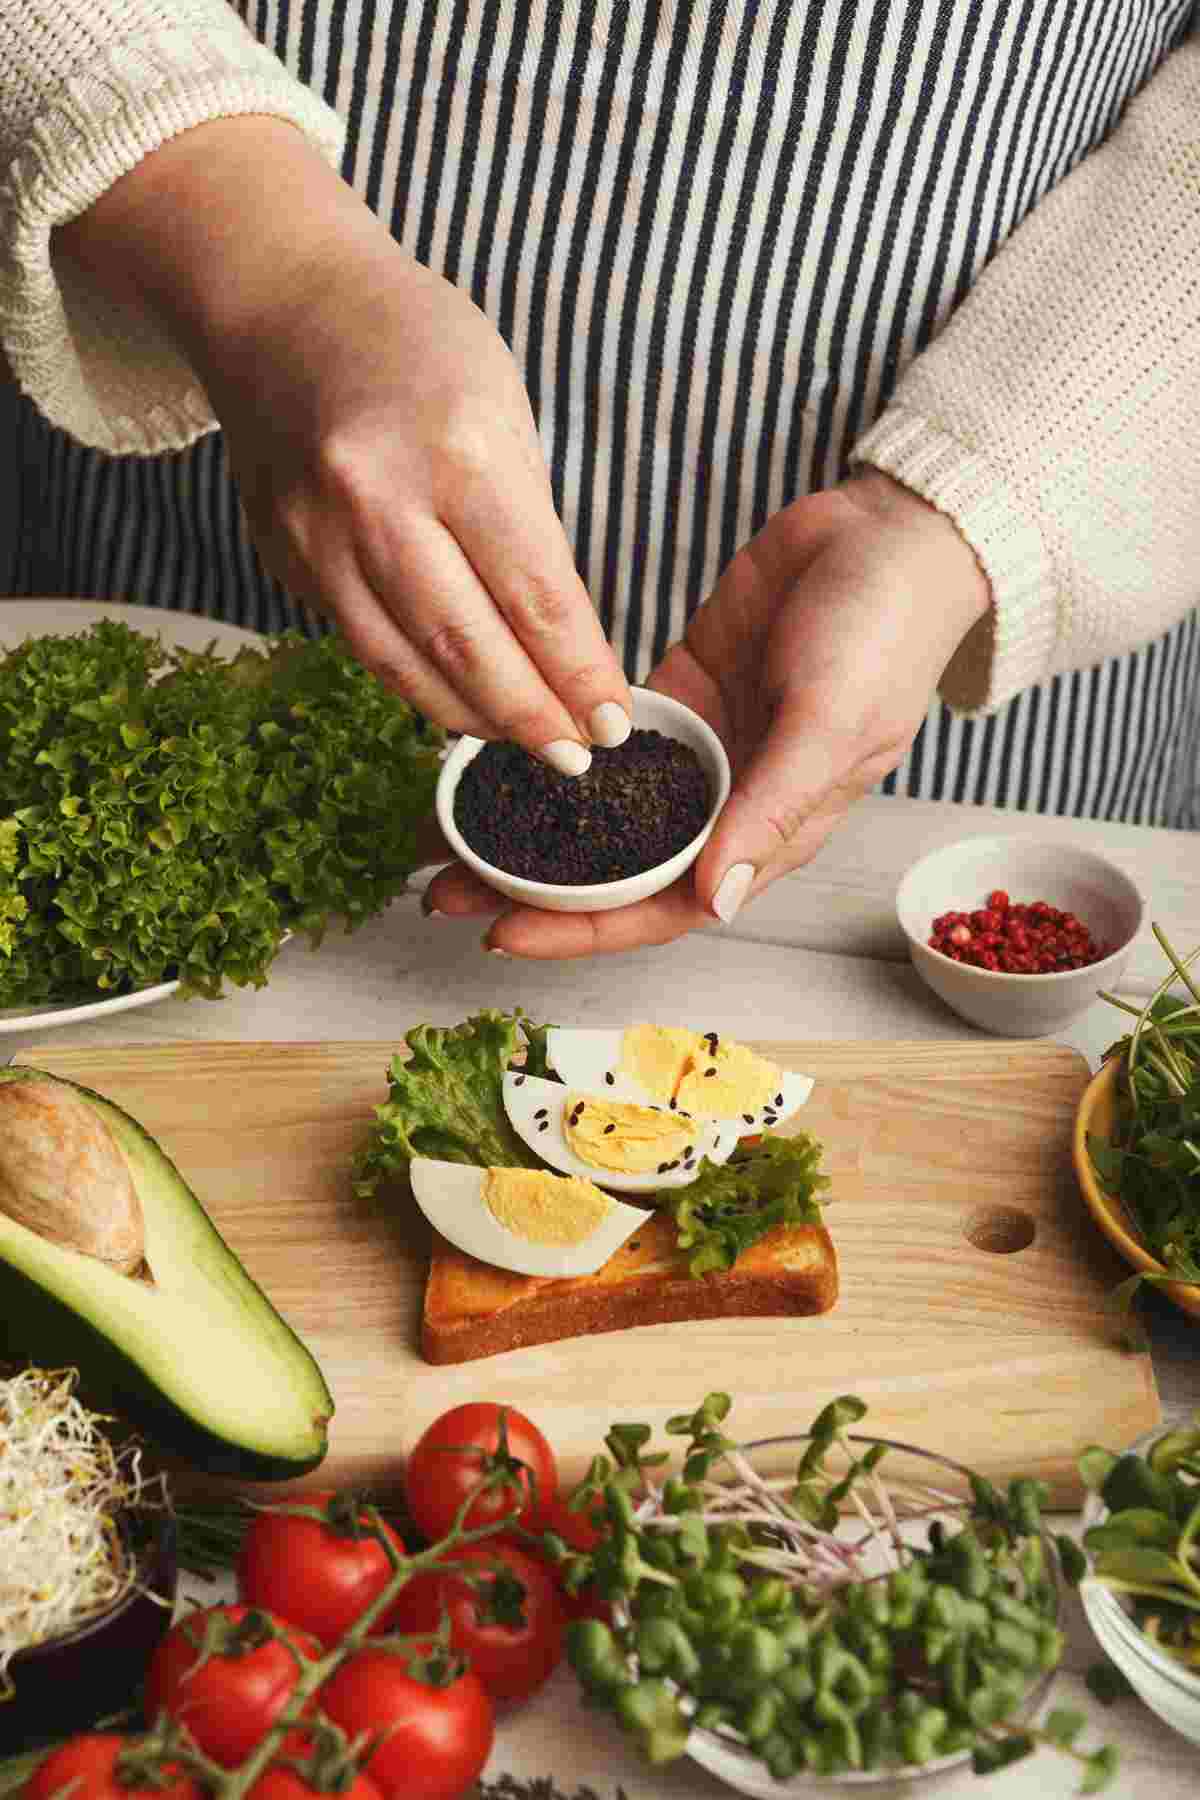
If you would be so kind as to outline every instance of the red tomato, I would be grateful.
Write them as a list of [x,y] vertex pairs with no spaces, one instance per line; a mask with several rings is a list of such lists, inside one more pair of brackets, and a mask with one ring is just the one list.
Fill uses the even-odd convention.
[[185,1724],[201,1749],[227,1769],[238,1766],[249,1754],[289,1700],[301,1672],[294,1655],[281,1638],[269,1634],[282,1629],[308,1659],[321,1657],[322,1648],[315,1638],[265,1613],[239,1605],[224,1605],[193,1612],[175,1624],[153,1653],[147,1672],[144,1701],[148,1719],[164,1711]]
[[[559,1496],[550,1507],[542,1521],[543,1527],[557,1534],[571,1549],[581,1553],[591,1553],[602,1536],[589,1518],[589,1509],[571,1511],[565,1497]],[[553,1564],[552,1571],[559,1587],[561,1600],[567,1620],[594,1618],[606,1623],[610,1622],[610,1608],[589,1582],[573,1594],[565,1587],[562,1568]]]
[[[248,1790],[247,1800],[319,1800],[323,1793],[328,1800],[329,1790],[313,1787],[296,1768],[282,1764],[275,1764],[268,1767],[257,1779]],[[380,1789],[368,1775],[360,1772],[354,1775],[347,1786],[336,1786],[337,1800],[381,1800]],[[289,1747],[289,1754],[304,1753],[306,1746]]]
[[320,1691],[320,1709],[352,1738],[362,1733],[385,1735],[367,1761],[367,1773],[387,1800],[456,1800],[477,1780],[489,1756],[495,1732],[492,1702],[477,1676],[468,1669],[440,1686],[411,1674],[403,1654],[367,1648],[348,1658]]
[[562,1657],[565,1617],[557,1582],[548,1568],[533,1555],[507,1542],[455,1549],[451,1554],[455,1569],[463,1569],[468,1579],[448,1568],[420,1576],[402,1589],[394,1615],[395,1628],[413,1635],[436,1630],[444,1610],[450,1619],[450,1647],[465,1658],[494,1700],[525,1700],[544,1682]]
[[477,1495],[466,1516],[467,1526],[478,1526],[506,1517],[517,1517],[535,1528],[543,1510],[557,1496],[557,1469],[552,1449],[538,1427],[519,1411],[487,1402],[461,1405],[440,1416],[427,1429],[408,1456],[405,1471],[405,1493],[414,1522],[426,1537],[435,1542],[449,1533],[458,1508],[488,1475],[509,1477]]
[[[391,1579],[392,1571],[384,1546],[370,1532],[364,1511],[354,1511],[352,1498],[321,1491],[299,1502],[327,1515],[327,1522],[282,1511],[259,1512],[248,1530],[238,1562],[239,1595],[247,1604],[265,1609],[312,1633],[327,1648],[332,1648]],[[385,1524],[385,1532],[399,1555],[406,1549],[395,1530]],[[387,1629],[386,1614],[374,1629]]]
[[37,1767],[22,1788],[23,1800],[48,1800],[70,1786],[72,1800],[204,1800],[204,1789],[174,1764],[158,1765],[159,1774],[147,1767],[146,1779],[135,1780],[137,1741],[113,1733],[89,1733],[75,1737],[52,1751]]

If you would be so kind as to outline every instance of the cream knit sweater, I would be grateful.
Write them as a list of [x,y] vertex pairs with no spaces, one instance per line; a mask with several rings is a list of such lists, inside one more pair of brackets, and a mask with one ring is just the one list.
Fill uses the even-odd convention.
[[[855,460],[880,467],[948,513],[974,547],[991,581],[994,608],[945,672],[942,697],[961,710],[994,709],[1030,683],[1119,654],[1159,635],[1200,601],[1200,40],[1194,37],[1163,65],[1110,138],[1045,198],[992,262],[947,327],[904,375],[887,410],[856,446]],[[253,111],[290,119],[335,160],[342,142],[340,121],[250,36],[224,0],[0,0],[0,340],[19,383],[52,422],[104,451],[147,453],[185,446],[215,422],[199,385],[151,319],[116,308],[51,262],[50,231],[85,209],[120,176],[167,139],[203,120]]]

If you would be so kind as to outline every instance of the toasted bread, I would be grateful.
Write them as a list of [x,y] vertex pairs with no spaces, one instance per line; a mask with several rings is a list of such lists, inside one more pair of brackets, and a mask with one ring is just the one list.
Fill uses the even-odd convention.
[[531,1345],[636,1326],[728,1316],[819,1314],[834,1306],[838,1289],[837,1259],[832,1242],[823,1225],[778,1227],[742,1254],[731,1271],[696,1278],[688,1274],[684,1257],[674,1244],[674,1224],[662,1215],[647,1213],[647,1223],[596,1274],[566,1279],[529,1277],[501,1270],[459,1251],[434,1232],[422,1323],[422,1354],[432,1364],[459,1363]]

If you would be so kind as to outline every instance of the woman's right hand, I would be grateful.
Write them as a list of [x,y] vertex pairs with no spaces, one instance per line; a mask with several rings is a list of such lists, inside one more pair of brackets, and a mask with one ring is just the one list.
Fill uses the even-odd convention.
[[[427,715],[452,729],[517,741],[567,774],[583,772],[589,741],[612,745],[629,733],[630,691],[577,572],[555,505],[532,413],[515,361],[496,330],[465,294],[411,259],[292,126],[251,117],[200,126],[159,149],[62,234],[68,252],[98,280],[156,307],[200,375],[221,424],[253,534],[266,563],[294,594],[332,616],[362,662]],[[133,279],[112,267],[122,247],[134,258]],[[264,132],[269,140],[271,182],[263,183]]]

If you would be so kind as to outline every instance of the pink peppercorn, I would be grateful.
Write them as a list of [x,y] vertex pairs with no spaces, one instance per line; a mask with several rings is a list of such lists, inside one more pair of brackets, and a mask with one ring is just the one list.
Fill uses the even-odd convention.
[[1109,947],[1098,943],[1075,913],[1058,909],[1041,899],[1028,903],[1013,903],[1005,891],[997,888],[987,895],[986,906],[967,911],[952,909],[933,919],[928,946],[955,960],[997,972],[1026,974],[1059,972],[1088,966],[1109,954]]

